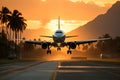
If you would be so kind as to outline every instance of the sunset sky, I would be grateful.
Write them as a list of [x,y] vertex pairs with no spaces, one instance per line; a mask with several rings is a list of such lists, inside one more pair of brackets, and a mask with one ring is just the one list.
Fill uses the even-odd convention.
[[57,19],[59,15],[61,18],[61,27],[63,30],[63,31],[67,32],[71,31],[71,30],[76,28],[95,18],[96,16],[100,14],[104,14],[111,6],[113,4],[119,0],[0,0],[0,7],[5,6],[12,10],[16,9],[20,11],[27,20],[28,27],[26,28],[31,29],[37,29],[41,27],[47,28],[53,31],[55,31],[57,28]]

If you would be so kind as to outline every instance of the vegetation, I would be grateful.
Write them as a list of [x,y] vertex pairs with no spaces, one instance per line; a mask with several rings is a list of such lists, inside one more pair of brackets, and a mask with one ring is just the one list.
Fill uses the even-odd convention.
[[[18,40],[16,39],[21,39],[21,31],[22,33],[24,29],[25,31],[25,29],[27,25],[24,21],[26,21],[22,16],[22,15],[18,10],[14,10],[12,14],[10,14],[12,15],[8,17],[9,23],[8,21],[7,27],[11,29],[12,29],[13,33],[13,40],[15,37],[16,44]],[[17,37],[19,36],[20,38]],[[19,34],[20,34],[20,35],[19,35]]]
[[13,12],[12,12],[6,7],[2,7],[1,11],[0,12],[0,23],[1,21],[0,25],[2,26],[2,30],[0,34],[0,58],[5,58],[10,54],[14,55],[13,54],[16,56],[17,55],[19,51],[18,51],[20,47],[19,46],[18,40],[21,39],[21,34],[25,29],[27,25],[25,22],[27,20],[25,20],[23,16],[22,18],[22,13],[21,13],[17,10],[13,10]]
[[118,36],[113,39],[112,38],[112,37],[108,34],[106,34],[101,37],[98,38],[111,38],[110,40],[104,41],[100,41],[95,44],[88,45],[84,45],[83,48],[86,54],[87,53],[94,55],[95,57],[100,55],[101,53],[104,57],[109,58],[119,58],[120,56],[120,37]]

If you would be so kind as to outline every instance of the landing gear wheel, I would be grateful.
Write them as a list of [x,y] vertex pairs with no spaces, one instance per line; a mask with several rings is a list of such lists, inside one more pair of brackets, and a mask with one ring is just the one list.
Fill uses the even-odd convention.
[[47,54],[51,54],[51,50],[47,50]]
[[73,51],[69,50],[68,49],[67,54],[72,54],[72,52]]
[[58,46],[57,51],[61,51],[61,48],[59,47]]

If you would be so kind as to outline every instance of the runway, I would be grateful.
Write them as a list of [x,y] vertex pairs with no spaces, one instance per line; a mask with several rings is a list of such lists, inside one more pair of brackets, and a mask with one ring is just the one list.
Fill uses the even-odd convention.
[[59,62],[58,69],[54,74],[53,80],[120,80],[120,63],[110,62],[93,61],[62,61],[64,62]]
[[[1,66],[0,67],[0,71],[4,71],[4,70],[8,68],[12,70],[14,71],[8,71],[8,74],[2,75],[2,77],[0,73],[0,79],[1,80],[120,80],[120,63],[118,62],[111,62],[97,61],[82,60],[78,61],[50,61],[39,63],[41,62],[26,62],[8,64],[8,66],[5,65]],[[31,63],[32,63],[32,66],[28,66],[26,65],[31,65]],[[14,68],[17,70],[13,70]],[[22,65],[22,69],[21,67]],[[18,69],[16,69],[17,67]],[[3,72],[0,72],[1,73]]]
[[[10,67],[18,66],[16,68],[18,67],[19,68],[14,70],[13,68],[10,68],[14,71],[8,71],[8,74],[7,74],[0,76],[0,80],[50,80],[52,75],[57,68],[58,63],[54,61],[49,61],[51,62],[47,62],[37,63],[36,65],[36,62],[32,62],[32,65],[33,66],[29,66],[21,64],[17,64],[17,65],[13,63],[12,65],[8,64],[9,66],[7,67],[11,66]],[[26,64],[23,62],[22,62],[22,63]],[[30,65],[31,65],[31,64],[27,64]],[[0,68],[1,70],[1,65]],[[2,67],[4,67],[3,65]],[[23,67],[20,67],[21,66]]]

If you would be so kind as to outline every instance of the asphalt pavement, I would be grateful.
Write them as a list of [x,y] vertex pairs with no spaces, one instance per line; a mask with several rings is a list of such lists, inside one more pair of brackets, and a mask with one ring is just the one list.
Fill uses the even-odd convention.
[[[0,80],[120,80],[120,63],[118,62],[113,62],[97,61],[80,60],[76,61],[75,60],[73,61],[55,61],[39,62],[26,62],[16,63],[8,64],[0,66]],[[3,72],[5,71],[6,73]]]
[[52,80],[120,80],[120,63],[112,62],[96,61],[61,61],[63,62],[59,62],[58,70],[55,71],[57,72],[55,72]]
[[[33,66],[22,65],[21,63],[22,67],[21,69],[20,64],[15,67],[18,69],[9,72],[8,70],[8,74],[7,74],[0,76],[0,80],[50,80],[52,75],[57,68],[58,63],[53,61],[49,62],[45,62],[39,63],[38,62],[36,66],[36,62],[35,62],[31,64],[28,64]],[[16,65],[13,64],[14,67]],[[25,64],[24,61],[23,64]],[[10,65],[11,66],[12,68],[12,65]],[[16,67],[19,66],[18,68]]]

